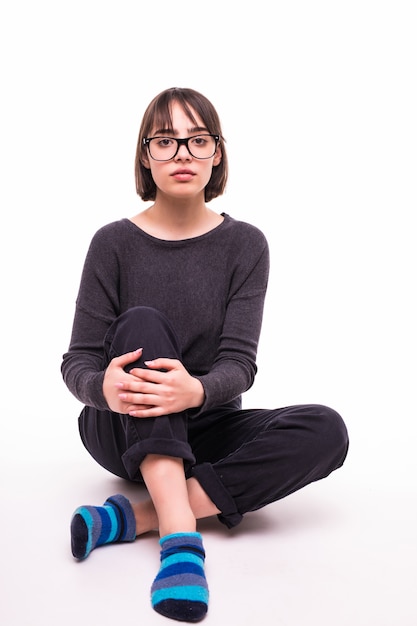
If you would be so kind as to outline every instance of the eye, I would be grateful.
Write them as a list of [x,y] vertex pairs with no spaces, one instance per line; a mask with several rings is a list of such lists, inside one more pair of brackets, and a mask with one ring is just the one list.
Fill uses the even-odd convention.
[[192,144],[198,147],[202,147],[206,145],[207,143],[207,139],[203,136],[197,136],[192,138]]
[[173,139],[166,137],[162,137],[164,138],[159,138],[156,142],[158,146],[159,147],[163,148],[167,147],[171,147],[173,145],[174,141]]

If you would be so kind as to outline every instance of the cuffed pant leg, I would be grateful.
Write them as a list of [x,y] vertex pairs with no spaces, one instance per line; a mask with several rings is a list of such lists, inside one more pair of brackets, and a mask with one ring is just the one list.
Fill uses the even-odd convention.
[[[116,475],[136,481],[141,480],[139,466],[147,454],[157,454],[184,459],[185,472],[196,461],[188,441],[187,432],[187,417],[185,412],[161,417],[141,419],[108,411],[100,411],[86,406],[80,416],[80,434],[86,448],[98,463]],[[105,338],[105,347],[107,362],[115,357],[142,347],[143,352],[140,358],[126,369],[130,370],[134,367],[146,368],[144,361],[160,357],[181,359],[180,349],[174,332],[167,318],[157,310],[146,307],[136,307],[125,312],[112,324]]]
[[[274,410],[237,411],[210,427],[207,441],[200,433],[196,438],[198,445],[193,447],[198,463],[192,469],[192,473],[222,513],[217,517],[229,527],[235,526],[246,512],[253,511],[280,499],[313,482],[325,477],[343,464],[348,448],[348,437],[345,425],[339,414],[327,407],[319,405],[303,405]],[[216,440],[220,442],[222,458],[209,459],[209,448]]]
[[139,466],[147,454],[157,454],[184,459],[184,468],[186,472],[195,462],[195,458],[186,439],[186,422],[182,414],[178,414],[164,417],[140,419],[108,411],[99,411],[90,407],[85,407],[79,418],[79,429],[82,442],[90,454],[100,465],[113,474],[122,478],[134,481],[142,482]]

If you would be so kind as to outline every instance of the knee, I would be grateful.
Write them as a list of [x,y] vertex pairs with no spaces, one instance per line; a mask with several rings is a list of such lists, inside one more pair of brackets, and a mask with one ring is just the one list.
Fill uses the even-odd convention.
[[170,358],[180,358],[181,352],[177,337],[169,320],[163,313],[153,307],[136,306],[124,311],[113,323],[106,335],[105,342],[105,348],[110,358],[133,351],[140,347],[143,347],[143,355],[149,360],[163,356]]
[[340,414],[332,408],[322,405],[316,405],[316,420],[314,421],[318,436],[323,445],[335,459],[338,459],[338,466],[342,465],[347,455],[349,444],[349,438],[346,425]]
[[144,306],[136,306],[128,309],[121,314],[118,319],[120,325],[124,323],[131,325],[144,324],[146,325],[151,324],[153,326],[158,323],[169,323],[166,317],[159,310],[152,307]]

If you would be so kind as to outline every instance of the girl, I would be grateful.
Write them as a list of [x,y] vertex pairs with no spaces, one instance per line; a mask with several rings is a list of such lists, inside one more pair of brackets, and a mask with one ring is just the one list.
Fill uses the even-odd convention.
[[103,226],[93,237],[82,273],[69,349],[63,357],[62,373],[69,390],[85,405],[78,420],[83,444],[98,463],[117,476],[146,485],[150,500],[133,503],[121,494],[110,496],[103,506],[81,506],[75,511],[71,523],[72,552],[76,559],[85,559],[95,547],[111,542],[132,541],[139,535],[158,528],[161,548],[161,566],[151,588],[152,607],[159,613],[173,619],[195,622],[205,617],[208,605],[208,587],[204,572],[205,551],[195,520],[215,515],[229,528],[236,526],[247,512],[254,511],[324,477],[344,463],[349,441],[343,420],[334,410],[317,404],[274,409],[242,410],[241,395],[252,386],[256,372],[256,357],[269,271],[268,244],[262,232],[253,226],[209,209],[208,202],[224,192],[228,173],[226,149],[217,112],[206,97],[192,89],[171,88],[156,96],[145,111],[139,134],[135,164],[136,188],[141,199],[153,203],[135,216]]

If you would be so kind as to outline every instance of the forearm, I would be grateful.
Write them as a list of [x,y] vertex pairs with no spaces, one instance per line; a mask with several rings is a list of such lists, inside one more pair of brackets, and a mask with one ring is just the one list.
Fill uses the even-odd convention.
[[107,410],[108,406],[103,393],[103,387],[104,371],[97,371],[90,367],[85,363],[80,363],[78,359],[72,357],[67,353],[64,358],[61,368],[63,378],[65,383],[72,394],[83,404],[88,406],[92,406],[100,410]]
[[198,408],[192,411],[192,417],[196,417],[201,413],[206,411],[214,407],[227,404],[236,398],[240,396],[251,387],[254,381],[257,369],[255,364],[237,365],[236,362],[226,360],[221,366],[216,367],[207,374],[196,377],[202,385],[204,390],[204,401]]

